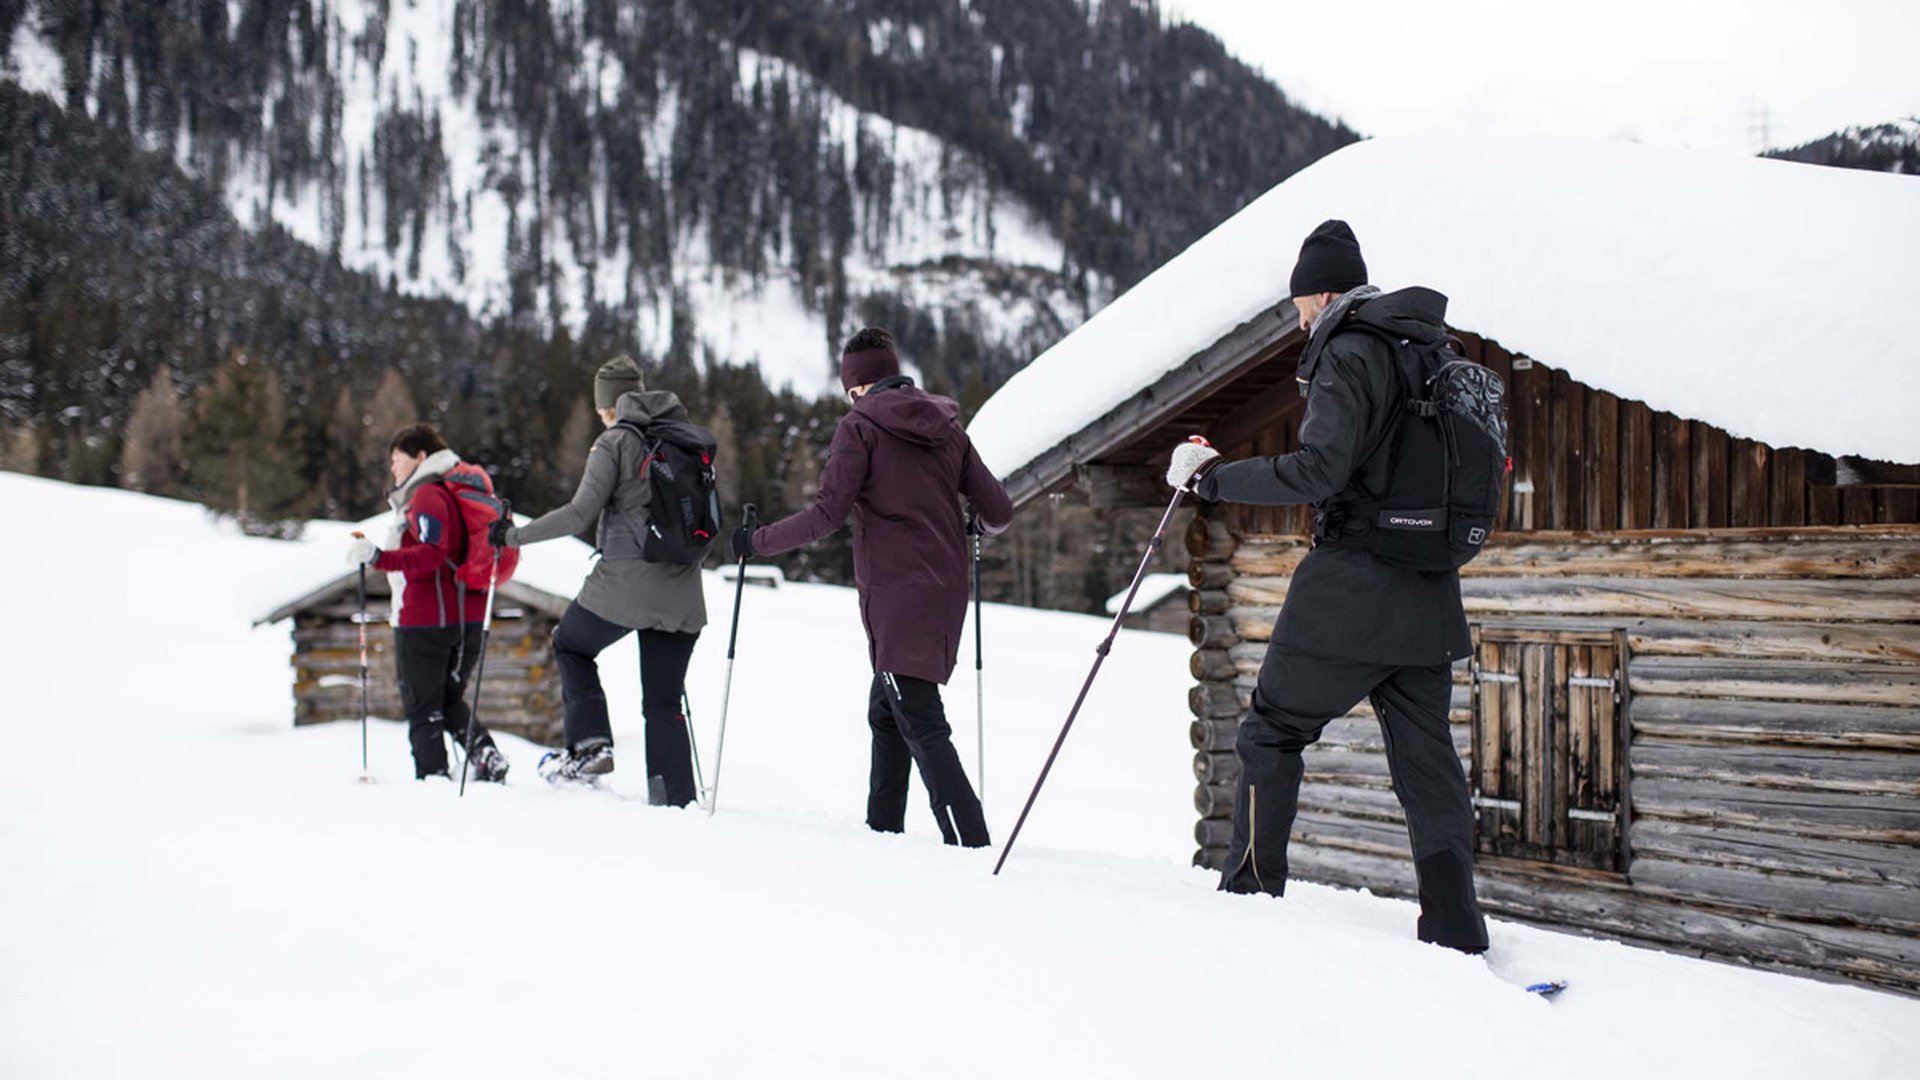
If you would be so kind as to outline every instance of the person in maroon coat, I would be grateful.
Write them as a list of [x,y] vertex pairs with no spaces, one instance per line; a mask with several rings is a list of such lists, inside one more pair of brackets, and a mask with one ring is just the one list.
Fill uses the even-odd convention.
[[731,537],[736,558],[778,554],[821,540],[851,518],[856,585],[874,672],[868,710],[872,749],[867,824],[877,832],[903,832],[910,767],[917,765],[945,843],[981,848],[990,843],[981,806],[955,751],[939,691],[955,667],[969,597],[968,546],[961,499],[970,501],[980,526],[990,536],[1009,526],[1014,511],[1006,491],[982,461],[960,425],[955,401],[925,392],[901,373],[893,339],[885,330],[864,329],[843,348],[840,377],[854,408],[839,421],[815,499],[807,509],[752,531],[742,526]]

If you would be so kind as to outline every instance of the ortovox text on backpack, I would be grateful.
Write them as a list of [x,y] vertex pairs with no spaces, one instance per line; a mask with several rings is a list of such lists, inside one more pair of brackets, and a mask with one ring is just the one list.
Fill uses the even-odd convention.
[[1454,570],[1475,558],[1492,532],[1505,491],[1507,470],[1507,410],[1503,383],[1494,372],[1459,355],[1450,337],[1425,346],[1382,334],[1369,327],[1354,326],[1388,343],[1404,397],[1376,453],[1389,455],[1385,491],[1341,505],[1335,511],[1358,528],[1342,529],[1345,544],[1363,547],[1388,564],[1426,571]]
[[[716,438],[708,428],[682,421],[662,421],[645,426],[624,422],[618,425],[636,433],[647,443],[640,474],[649,486],[648,516],[637,554],[646,561],[697,565],[704,560],[720,531],[720,510],[715,469]],[[621,509],[630,526],[637,525],[631,514]]]

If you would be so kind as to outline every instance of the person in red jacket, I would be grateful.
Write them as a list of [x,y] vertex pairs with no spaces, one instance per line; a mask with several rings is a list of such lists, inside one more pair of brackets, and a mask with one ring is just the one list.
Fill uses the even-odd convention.
[[[480,656],[487,594],[460,586],[455,569],[464,557],[469,541],[462,515],[442,477],[461,462],[432,425],[418,424],[401,429],[391,441],[389,462],[395,486],[388,499],[396,514],[384,549],[358,537],[349,551],[349,563],[387,572],[398,601],[394,614],[396,661],[417,779],[450,775],[443,733],[459,745],[465,738],[471,710],[464,697],[467,681]],[[478,781],[503,782],[509,765],[484,727],[475,724],[469,776]]]
[[874,672],[867,709],[872,741],[867,823],[876,832],[902,832],[912,766],[917,766],[945,843],[982,848],[990,843],[984,815],[951,741],[939,690],[954,670],[969,596],[968,547],[961,500],[969,500],[985,533],[997,534],[1010,525],[1014,510],[1007,493],[976,452],[957,419],[959,406],[949,398],[926,393],[901,373],[893,338],[884,330],[868,328],[857,333],[843,348],[841,379],[854,408],[839,421],[815,499],[809,508],[755,530],[737,529],[730,544],[737,558],[779,553],[821,540],[851,518],[855,579]]

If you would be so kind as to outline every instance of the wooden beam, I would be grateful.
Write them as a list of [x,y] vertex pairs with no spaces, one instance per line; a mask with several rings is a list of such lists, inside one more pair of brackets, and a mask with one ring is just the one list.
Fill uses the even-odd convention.
[[1305,402],[1295,381],[1290,379],[1284,383],[1264,390],[1209,426],[1203,433],[1216,447],[1227,447],[1252,438],[1267,429],[1284,423],[1287,417],[1304,410]]
[[[1543,615],[1590,616],[1596,618],[1678,618],[1907,623],[1920,622],[1920,578],[1801,580],[1709,578],[1535,577],[1464,577],[1461,590],[1467,614],[1485,619]],[[1241,575],[1226,585],[1237,627],[1255,608],[1275,608],[1284,602],[1291,578]],[[1243,632],[1244,640],[1259,640]]]
[[1266,309],[1177,365],[1150,385],[1040,455],[1013,470],[1003,481],[1016,507],[1072,481],[1074,464],[1094,462],[1138,436],[1143,431],[1152,430],[1240,377],[1244,373],[1296,347],[1304,338],[1295,321],[1290,303]]
[[1833,483],[1837,486],[1868,486],[1902,488],[1920,488],[1920,465],[1902,465],[1843,455],[1836,462]]
[[1086,495],[1090,506],[1096,510],[1103,510],[1163,507],[1171,496],[1171,490],[1165,482],[1165,469],[1146,466],[1075,465],[1075,482]]

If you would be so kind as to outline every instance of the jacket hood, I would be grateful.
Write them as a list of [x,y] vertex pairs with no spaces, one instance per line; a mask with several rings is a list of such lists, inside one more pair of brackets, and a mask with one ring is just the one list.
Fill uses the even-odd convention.
[[686,421],[689,415],[682,402],[675,393],[665,390],[643,390],[624,393],[616,400],[615,409],[617,421],[637,424],[643,427],[658,421]]
[[1389,336],[1424,344],[1440,340],[1446,333],[1444,318],[1448,298],[1426,287],[1411,287],[1384,294],[1371,286],[1361,286],[1341,296],[1315,320],[1298,366],[1297,379],[1303,397],[1328,343],[1343,330],[1362,324]]
[[1378,328],[1392,335],[1420,343],[1436,342],[1446,335],[1445,316],[1448,300],[1444,295],[1432,289],[1415,286],[1376,296],[1358,304],[1349,317],[1352,322]]
[[910,442],[927,446],[940,446],[960,433],[957,419],[959,410],[957,402],[949,398],[931,394],[908,384],[871,391],[854,404],[853,412],[871,421],[890,434]]
[[390,494],[389,503],[394,510],[403,512],[415,491],[422,484],[442,477],[461,463],[461,459],[452,449],[443,449],[428,456],[416,469],[406,482]]

